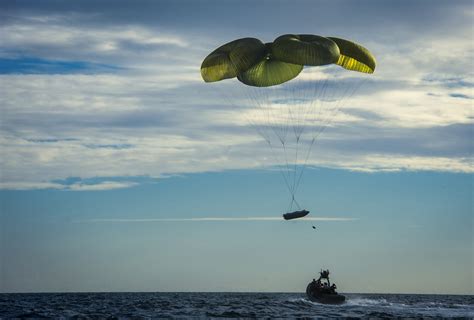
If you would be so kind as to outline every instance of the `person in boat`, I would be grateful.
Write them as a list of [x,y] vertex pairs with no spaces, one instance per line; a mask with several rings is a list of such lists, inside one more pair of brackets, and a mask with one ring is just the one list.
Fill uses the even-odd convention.
[[316,279],[315,281],[314,277],[311,283],[311,287],[313,291],[314,290],[316,289],[318,285]]
[[325,279],[329,280],[329,270],[322,270],[321,272],[320,270],[320,275],[319,279]]
[[325,282],[324,284],[323,291],[326,293],[330,293],[330,287],[328,282]]
[[313,280],[311,283],[311,286],[312,290],[319,290],[319,285],[320,285],[318,281],[314,279]]
[[329,270],[320,270],[320,276],[317,280],[313,279],[313,281],[309,283],[306,289],[306,294],[310,300],[326,304],[339,304],[345,302],[345,296],[339,294],[336,290],[337,287],[336,284],[330,282],[329,277]]

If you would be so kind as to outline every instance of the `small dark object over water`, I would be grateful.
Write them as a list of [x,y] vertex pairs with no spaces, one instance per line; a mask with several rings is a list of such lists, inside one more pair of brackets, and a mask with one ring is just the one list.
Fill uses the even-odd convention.
[[314,226],[311,227],[314,229],[316,229],[316,227]]
[[283,218],[286,220],[289,220],[299,218],[306,216],[309,212],[308,210],[299,210],[301,211],[296,211],[288,213],[283,214]]
[[[336,292],[336,288],[337,288],[335,284],[330,285],[329,274],[329,270],[324,270],[320,272],[320,276],[317,280],[313,279],[313,281],[308,284],[306,289],[306,293],[309,300],[325,304],[340,304],[345,302],[345,296],[341,295]],[[322,279],[328,280],[323,284]]]

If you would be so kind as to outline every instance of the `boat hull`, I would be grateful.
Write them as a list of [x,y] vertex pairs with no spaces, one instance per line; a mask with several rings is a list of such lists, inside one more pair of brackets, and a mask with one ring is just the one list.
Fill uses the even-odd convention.
[[312,287],[312,283],[310,283],[307,287],[306,292],[307,296],[310,301],[316,302],[324,304],[340,304],[345,302],[345,296],[335,293],[326,293],[315,291],[313,285]]
[[299,210],[301,211],[296,211],[288,213],[283,214],[283,218],[286,220],[290,220],[304,217],[310,212],[306,210]]
[[315,302],[316,302],[324,304],[341,304],[345,302],[345,296],[338,294],[323,294],[319,295],[307,295],[309,300]]

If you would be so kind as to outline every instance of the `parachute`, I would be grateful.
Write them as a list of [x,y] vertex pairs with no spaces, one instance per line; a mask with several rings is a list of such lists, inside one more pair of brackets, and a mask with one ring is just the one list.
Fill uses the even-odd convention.
[[243,83],[251,86],[264,87],[278,85],[295,78],[302,70],[304,66],[319,66],[331,64],[337,64],[349,70],[367,73],[373,73],[376,65],[375,57],[364,47],[348,40],[332,37],[323,37],[315,35],[296,35],[288,34],[276,38],[274,42],[263,44],[260,40],[253,38],[246,38],[238,39],[223,45],[212,52],[203,60],[201,67],[201,74],[204,82],[213,82],[236,77]]
[[[205,58],[201,66],[201,76],[206,83],[223,83],[220,89],[229,102],[239,109],[246,120],[266,142],[270,148],[271,154],[281,173],[291,197],[287,215],[292,218],[299,218],[298,213],[309,212],[301,208],[295,197],[297,192],[312,149],[321,133],[329,126],[340,109],[354,94],[364,80],[352,73],[336,71],[333,66],[340,66],[339,70],[348,71],[356,71],[358,75],[374,73],[376,66],[376,60],[369,50],[359,44],[345,39],[307,34],[287,34],[277,37],[272,43],[264,43],[255,38],[244,38],[235,40],[218,47]],[[290,212],[294,204],[300,211]],[[236,78],[238,82],[221,81]]]

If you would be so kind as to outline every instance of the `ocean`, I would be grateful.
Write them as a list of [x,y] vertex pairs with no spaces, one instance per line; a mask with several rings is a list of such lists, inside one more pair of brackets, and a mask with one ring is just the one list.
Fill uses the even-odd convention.
[[447,318],[468,319],[474,318],[474,296],[450,295],[379,294],[346,294],[347,302],[341,305],[325,305],[309,301],[303,293],[52,293],[10,294],[0,294],[0,318],[62,318],[85,319],[108,318],[112,319],[143,318],[282,318],[308,318],[312,319],[335,318],[365,318],[382,319],[386,318],[431,319]]

